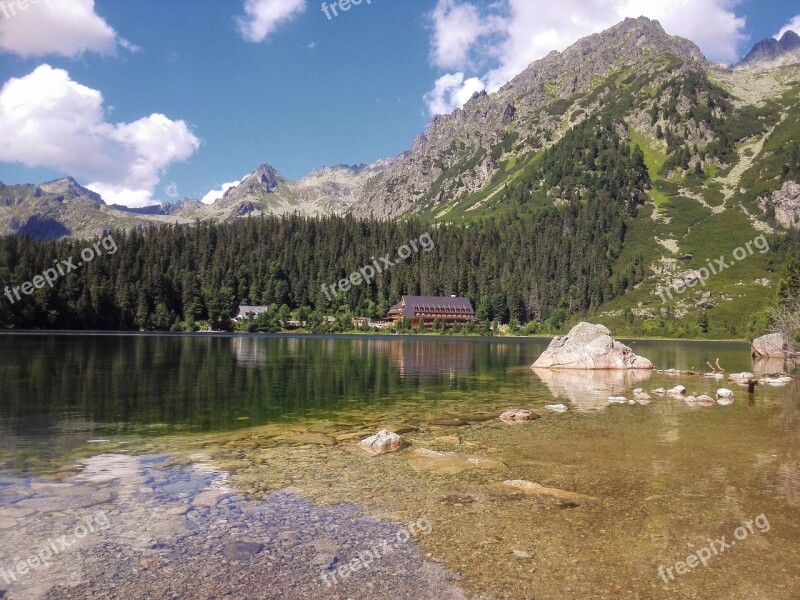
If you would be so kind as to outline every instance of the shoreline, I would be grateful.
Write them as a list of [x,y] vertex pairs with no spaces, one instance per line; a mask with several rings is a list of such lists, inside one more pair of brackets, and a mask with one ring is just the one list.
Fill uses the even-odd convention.
[[[443,335],[439,334],[362,332],[359,331],[314,333],[305,331],[258,332],[214,331],[190,332],[175,332],[161,331],[157,332],[108,330],[24,330],[2,329],[0,335],[12,336],[16,335],[45,336],[52,335],[85,336],[172,337],[242,337],[265,338],[295,337],[300,338],[353,338],[368,337],[388,339],[435,339],[500,341],[505,340],[539,340],[544,341],[565,335],[567,332],[561,333],[525,336],[499,334],[490,336],[474,334]],[[620,341],[649,341],[752,344],[752,340],[741,338],[680,338],[637,336],[627,336],[623,334],[614,338]]]

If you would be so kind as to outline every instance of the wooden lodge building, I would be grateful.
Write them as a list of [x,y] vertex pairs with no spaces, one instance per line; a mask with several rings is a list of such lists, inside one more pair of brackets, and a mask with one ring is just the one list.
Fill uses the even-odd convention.
[[403,296],[398,304],[392,307],[387,314],[386,319],[396,323],[406,317],[414,325],[422,322],[429,327],[437,318],[446,325],[475,321],[475,312],[469,299],[465,298],[451,297]]

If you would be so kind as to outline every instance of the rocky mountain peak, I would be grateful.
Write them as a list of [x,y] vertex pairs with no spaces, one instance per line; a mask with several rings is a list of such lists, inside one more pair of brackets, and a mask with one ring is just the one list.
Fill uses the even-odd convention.
[[79,185],[73,178],[68,176],[60,179],[44,183],[38,186],[45,193],[58,196],[62,196],[66,199],[86,199],[99,204],[105,204],[100,195]]
[[257,185],[265,191],[271,191],[287,180],[271,165],[265,163],[260,166],[239,185],[246,185],[250,186]]
[[763,66],[767,67],[778,66],[800,62],[800,35],[790,29],[778,40],[774,38],[768,38],[756,44],[740,63],[736,67],[742,67]]

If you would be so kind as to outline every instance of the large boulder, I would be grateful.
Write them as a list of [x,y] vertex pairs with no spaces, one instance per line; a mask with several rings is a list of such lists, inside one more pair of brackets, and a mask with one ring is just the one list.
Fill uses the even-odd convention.
[[757,338],[752,342],[751,353],[753,357],[760,358],[786,358],[787,341],[784,335],[780,333],[773,333]]
[[648,359],[638,356],[627,346],[613,339],[605,326],[583,322],[576,325],[566,336],[554,338],[546,350],[531,367],[538,368],[587,370],[622,369],[653,370],[653,365]]

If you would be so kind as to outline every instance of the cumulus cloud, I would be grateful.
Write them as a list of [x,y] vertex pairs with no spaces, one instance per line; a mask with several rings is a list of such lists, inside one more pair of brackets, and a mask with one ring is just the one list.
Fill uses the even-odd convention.
[[476,54],[475,47],[476,43],[503,29],[503,21],[500,17],[480,12],[478,7],[468,3],[459,4],[454,0],[440,0],[430,17],[432,24],[432,46],[431,53],[434,64],[443,68],[452,68],[457,69],[466,66],[468,56]]
[[466,79],[462,72],[442,76],[436,81],[432,90],[426,94],[424,99],[427,107],[432,115],[449,114],[454,110],[463,106],[475,92],[482,91],[485,87],[482,81],[475,77]]
[[238,29],[245,40],[252,42],[262,42],[280,25],[291,20],[304,11],[306,7],[306,0],[246,0],[244,7],[245,16],[237,18]]
[[775,39],[779,39],[788,31],[793,31],[800,34],[800,15],[797,15],[775,35]]
[[153,193],[167,167],[173,163],[187,160],[201,144],[184,121],[174,121],[161,114],[156,113],[130,123],[113,123],[106,121],[102,93],[71,80],[67,71],[44,64],[25,77],[9,79],[0,90],[0,161],[21,163],[33,167],[50,167],[91,182],[87,187],[101,194],[107,202],[138,206],[155,203]]
[[95,12],[94,0],[29,0],[26,4],[15,0],[6,0],[0,4],[0,50],[25,57],[49,55],[77,56],[89,51],[111,55],[119,46],[133,52],[139,48],[119,37],[113,28]]
[[[438,0],[437,7],[428,15],[432,28],[431,55],[434,66],[444,69],[457,69],[461,71],[485,58],[487,45],[495,48],[493,67],[475,73],[461,74],[463,90],[449,89],[450,97],[468,100],[476,86],[474,80],[477,76],[488,91],[495,91],[525,69],[532,62],[555,50],[561,51],[582,37],[601,31],[628,17],[646,16],[660,21],[668,33],[688,38],[697,43],[707,56],[714,60],[734,61],[739,57],[738,48],[747,38],[744,32],[745,18],[737,17],[733,10],[739,0],[561,0],[556,11],[551,3],[540,0],[498,0],[483,10],[475,0]],[[425,98],[430,113],[437,114],[441,107],[441,77]],[[453,73],[451,77],[458,78],[459,73]],[[444,80],[452,83],[455,79]]]
[[237,186],[243,181],[241,180],[231,182],[222,184],[219,189],[209,191],[201,200],[202,203],[207,204],[212,204],[223,197],[228,190]]

